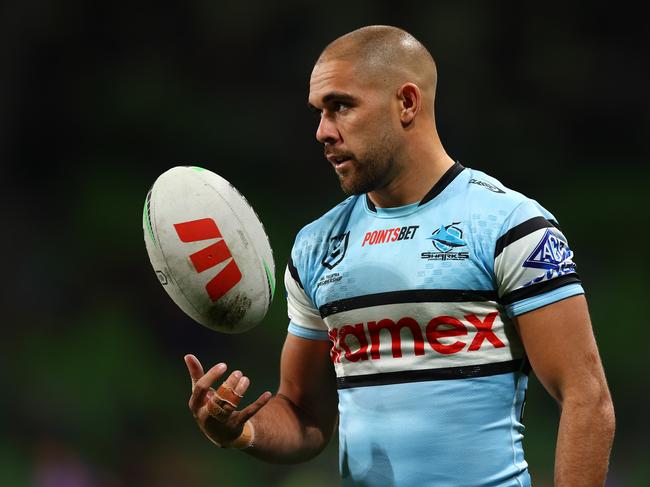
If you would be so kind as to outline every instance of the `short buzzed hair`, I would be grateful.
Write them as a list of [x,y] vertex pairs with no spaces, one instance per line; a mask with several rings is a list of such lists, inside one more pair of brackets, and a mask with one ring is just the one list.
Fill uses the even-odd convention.
[[427,48],[411,34],[397,27],[382,25],[374,25],[357,29],[338,38],[325,47],[316,64],[340,58],[349,61],[355,64],[360,75],[374,78],[394,84],[401,84],[405,82],[413,82],[430,97],[433,104],[437,79],[437,72],[435,62]]

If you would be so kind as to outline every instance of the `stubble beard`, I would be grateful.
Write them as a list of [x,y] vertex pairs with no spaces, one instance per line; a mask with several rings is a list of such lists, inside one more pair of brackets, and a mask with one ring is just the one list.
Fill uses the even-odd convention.
[[348,196],[365,194],[381,188],[387,185],[390,181],[392,175],[395,171],[396,165],[393,155],[393,145],[388,134],[386,132],[369,151],[368,151],[361,157],[350,160],[352,168],[343,175],[337,173],[342,191]]

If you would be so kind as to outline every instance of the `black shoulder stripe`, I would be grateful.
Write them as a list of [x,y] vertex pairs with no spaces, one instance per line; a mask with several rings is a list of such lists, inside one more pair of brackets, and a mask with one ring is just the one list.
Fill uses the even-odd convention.
[[337,378],[337,388],[341,389],[414,382],[441,380],[464,379],[489,376],[507,373],[517,372],[528,373],[522,366],[522,359],[511,360],[511,361],[464,366],[439,368],[435,369],[413,370],[352,376],[345,376]]
[[496,241],[494,258],[498,257],[508,245],[542,228],[557,227],[556,222],[548,220],[542,216],[538,216],[530,219],[510,229]]
[[290,274],[293,278],[300,286],[304,291],[304,288],[297,270],[294,264],[291,256],[289,256],[288,263],[288,267]]
[[496,291],[488,290],[464,290],[442,289],[416,289],[412,290],[396,291],[365,295],[335,301],[322,305],[319,309],[322,318],[339,313],[356,309],[393,304],[425,302],[470,302],[493,301],[497,301],[497,295]]
[[575,273],[561,276],[550,280],[544,281],[521,288],[518,289],[506,294],[499,299],[499,304],[508,305],[518,301],[536,296],[559,288],[570,284],[581,283],[579,276]]

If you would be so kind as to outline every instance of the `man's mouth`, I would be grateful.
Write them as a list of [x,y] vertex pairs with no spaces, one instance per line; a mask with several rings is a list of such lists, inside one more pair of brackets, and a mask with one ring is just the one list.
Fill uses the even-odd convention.
[[348,161],[351,160],[351,157],[347,155],[342,155],[330,154],[326,156],[326,157],[329,162],[336,167],[340,167]]

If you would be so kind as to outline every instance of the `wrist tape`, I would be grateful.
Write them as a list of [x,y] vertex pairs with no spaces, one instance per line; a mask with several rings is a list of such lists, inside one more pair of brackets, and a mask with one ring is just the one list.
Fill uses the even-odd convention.
[[253,445],[255,433],[254,432],[254,428],[252,423],[249,419],[244,425],[241,435],[237,438],[231,442],[225,445],[221,445],[225,448],[236,449],[244,449],[252,447]]

